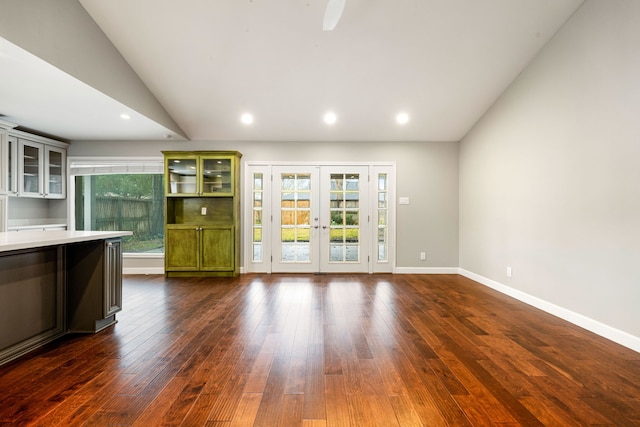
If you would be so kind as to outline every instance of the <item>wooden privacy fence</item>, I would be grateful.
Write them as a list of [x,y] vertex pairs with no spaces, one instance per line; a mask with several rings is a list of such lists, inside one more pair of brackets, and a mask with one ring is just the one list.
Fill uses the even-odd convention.
[[162,202],[149,199],[135,199],[116,197],[99,196],[95,198],[95,230],[107,231],[116,230],[122,230],[133,231],[134,235],[150,237],[163,234],[163,225]]

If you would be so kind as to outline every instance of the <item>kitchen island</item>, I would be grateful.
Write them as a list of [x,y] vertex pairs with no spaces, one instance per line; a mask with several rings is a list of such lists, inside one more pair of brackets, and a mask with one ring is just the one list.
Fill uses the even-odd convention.
[[133,234],[126,231],[104,231],[50,231],[0,232],[0,365],[69,333],[76,332],[88,333],[97,332],[115,323],[115,313],[121,310],[122,286],[122,260],[121,237]]

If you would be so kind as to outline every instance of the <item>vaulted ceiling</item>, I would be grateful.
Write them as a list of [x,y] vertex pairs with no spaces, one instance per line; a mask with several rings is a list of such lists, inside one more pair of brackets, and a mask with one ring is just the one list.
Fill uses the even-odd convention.
[[[127,107],[108,94],[70,76],[42,60],[20,52],[20,47],[0,39],[0,112],[7,120],[70,140],[117,139],[160,139],[164,135],[195,140],[254,141],[296,141],[319,140],[350,141],[459,141],[581,4],[580,0],[349,0],[334,31],[322,31],[322,20],[327,0],[78,0],[83,7],[182,131],[182,135],[135,111],[126,124],[111,116]],[[328,127],[321,118],[329,109],[337,115],[336,123]],[[247,111],[254,115],[253,125],[242,125],[239,116]],[[394,118],[401,110],[409,115],[408,124],[398,125]],[[23,66],[32,67],[25,73],[15,61],[8,68],[7,61],[21,55]]]

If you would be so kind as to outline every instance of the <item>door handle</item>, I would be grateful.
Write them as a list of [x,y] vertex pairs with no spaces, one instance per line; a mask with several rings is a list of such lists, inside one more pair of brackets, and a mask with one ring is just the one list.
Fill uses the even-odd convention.
[[327,229],[327,226],[325,225],[321,227],[324,229]]

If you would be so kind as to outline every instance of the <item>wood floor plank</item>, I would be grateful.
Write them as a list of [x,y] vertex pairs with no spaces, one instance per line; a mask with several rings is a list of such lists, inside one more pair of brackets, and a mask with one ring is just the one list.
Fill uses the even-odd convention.
[[124,306],[116,324],[97,334],[68,336],[0,367],[0,425],[74,426],[97,425],[214,426],[218,427],[277,426],[329,427],[338,426],[495,426],[505,427],[547,425],[640,426],[640,354],[457,275],[353,275],[247,274],[234,278],[167,279],[161,276],[124,276]]
[[181,422],[175,424],[173,425],[194,426],[201,426],[206,424],[212,408],[220,396],[208,393],[200,393]]
[[390,400],[390,396],[382,385],[383,381],[377,366],[372,359],[360,359],[359,362],[364,384],[363,391],[368,404],[370,415],[373,420],[375,425],[386,426],[394,426],[398,425],[398,421],[396,417]]
[[398,421],[398,424],[402,427],[422,427],[426,424],[421,423],[419,416],[413,407],[412,401],[409,397],[401,395],[390,396],[390,401],[395,415]]
[[344,379],[342,375],[326,375],[325,380],[326,406],[326,415],[327,427],[346,427],[350,426],[350,414],[349,407],[347,404],[348,399],[344,383]]
[[246,384],[247,379],[247,375],[239,374],[236,372],[231,372],[227,382],[217,395],[218,397],[209,407],[209,412],[206,418],[210,421],[212,420],[219,421],[231,421],[234,414]]
[[323,357],[324,352],[322,344],[310,344],[307,353],[307,364],[305,369],[304,388],[304,396],[303,415],[305,419],[322,419],[326,418],[326,406],[324,364]]
[[262,399],[254,422],[254,426],[259,427],[272,427],[278,425],[280,419],[284,408],[284,390],[287,368],[288,359],[282,359],[274,358],[271,367],[266,383]]
[[282,409],[277,426],[284,427],[301,426],[303,423],[303,404],[304,396],[301,394],[285,394],[283,398]]
[[[188,378],[175,375],[162,391],[153,400],[145,409],[143,413],[138,417],[132,425],[136,427],[142,427],[167,424],[176,425],[181,421],[184,415],[172,413],[171,409],[177,407],[182,411],[188,411],[192,405],[187,406],[185,405],[190,399],[194,399],[192,394],[185,399],[180,399],[179,396],[188,381]],[[178,406],[172,405],[177,399],[181,400]],[[180,417],[178,422],[175,417]]]
[[263,395],[260,393],[244,393],[241,397],[233,417],[229,425],[231,427],[240,427],[253,426],[260,404]]
[[302,425],[302,427],[326,427],[327,425],[326,420],[312,420],[304,419]]

